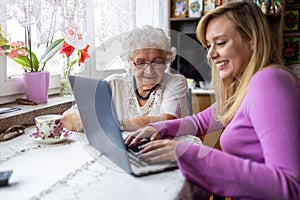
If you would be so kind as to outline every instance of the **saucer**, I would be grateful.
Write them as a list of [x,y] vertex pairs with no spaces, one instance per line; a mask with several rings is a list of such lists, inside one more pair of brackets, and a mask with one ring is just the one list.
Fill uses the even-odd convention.
[[61,138],[48,138],[42,139],[42,138],[38,136],[37,132],[34,133],[29,136],[34,140],[34,141],[46,144],[53,144],[62,142],[69,138],[72,134],[72,132],[66,129],[63,129],[63,131],[60,137]]

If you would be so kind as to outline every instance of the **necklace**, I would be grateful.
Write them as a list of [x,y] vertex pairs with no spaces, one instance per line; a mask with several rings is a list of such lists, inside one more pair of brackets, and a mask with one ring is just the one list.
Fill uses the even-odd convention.
[[159,84],[157,84],[153,87],[151,89],[147,96],[145,96],[145,97],[139,94],[136,84],[136,82],[135,78],[133,78],[134,84],[134,90],[137,97],[142,100],[148,100],[152,92],[157,88]]

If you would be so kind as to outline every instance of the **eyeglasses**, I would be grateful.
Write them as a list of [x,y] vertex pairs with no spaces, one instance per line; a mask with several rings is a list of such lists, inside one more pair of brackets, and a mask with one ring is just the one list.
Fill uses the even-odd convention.
[[132,60],[131,60],[134,66],[139,69],[144,69],[148,66],[150,65],[152,67],[156,69],[160,69],[164,67],[165,65],[166,64],[158,61],[149,62],[145,61],[141,61],[135,62]]

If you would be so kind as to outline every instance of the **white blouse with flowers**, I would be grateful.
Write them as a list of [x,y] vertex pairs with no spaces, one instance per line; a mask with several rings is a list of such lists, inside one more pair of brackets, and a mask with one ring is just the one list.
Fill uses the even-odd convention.
[[151,94],[149,98],[144,106],[140,106],[134,91],[133,79],[133,75],[129,73],[115,74],[111,75],[105,79],[108,83],[110,87],[112,95],[114,105],[117,117],[117,120],[121,121],[123,119],[141,116],[155,116],[163,114],[169,114],[174,116],[177,118],[185,116],[187,112],[186,105],[187,83],[186,78],[181,75],[177,74],[173,74],[166,72],[163,76],[162,80],[159,85]]

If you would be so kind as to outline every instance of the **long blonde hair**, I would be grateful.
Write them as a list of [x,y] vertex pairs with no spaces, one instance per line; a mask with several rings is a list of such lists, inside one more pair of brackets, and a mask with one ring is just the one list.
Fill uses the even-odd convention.
[[218,72],[214,63],[209,60],[212,73],[212,80],[215,90],[215,97],[217,105],[216,115],[217,119],[225,126],[230,122],[240,106],[245,95],[250,81],[253,75],[258,71],[272,64],[277,64],[276,67],[285,68],[282,62],[281,54],[279,53],[279,49],[272,36],[272,33],[268,22],[265,16],[257,5],[251,1],[239,1],[237,2],[227,3],[211,11],[202,18],[198,24],[196,32],[198,40],[199,40],[204,48],[207,48],[206,35],[206,30],[207,26],[212,19],[222,16],[226,17],[234,23],[237,31],[245,41],[252,42],[254,48],[253,49],[249,60],[240,73],[240,77],[238,80],[233,78],[222,80]]

